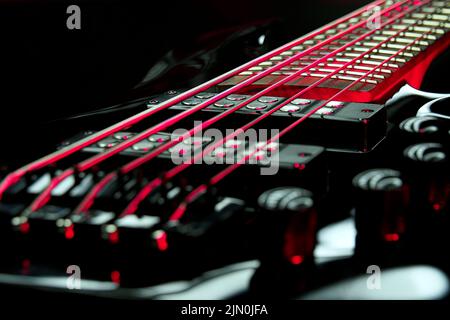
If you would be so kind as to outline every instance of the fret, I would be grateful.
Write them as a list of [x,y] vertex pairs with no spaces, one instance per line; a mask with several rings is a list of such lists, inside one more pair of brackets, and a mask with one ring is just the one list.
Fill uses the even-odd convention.
[[426,16],[428,16],[424,13],[415,13],[411,14],[411,17],[417,19],[425,19]]
[[329,45],[328,47],[327,45],[327,49],[330,51],[333,51],[338,49],[342,47],[334,45]]
[[444,7],[446,6],[446,2],[444,1],[433,1],[432,5],[435,7]]
[[412,38],[416,38],[422,36],[422,33],[409,32],[405,32],[404,35],[406,37]]
[[320,73],[314,72],[316,73],[303,73],[302,76],[308,76],[308,75],[312,77],[324,77],[329,76],[325,73]]
[[[373,60],[385,60],[389,58],[391,56],[387,55],[371,54],[367,57]],[[341,54],[341,55],[352,58],[358,57],[360,54],[361,53],[348,52],[339,53]],[[407,61],[408,60],[398,57],[396,57],[391,60],[392,61],[397,61],[402,63],[406,63]],[[351,60],[350,58],[349,61]]]
[[[421,36],[422,34],[423,33],[409,32],[405,32],[405,37],[413,38],[414,39]],[[426,39],[434,41],[437,40],[437,37],[431,34],[425,36]]]
[[[387,38],[388,40],[388,37],[377,35],[378,36],[373,36],[372,39],[373,40],[381,42],[386,40]],[[389,36],[393,36],[397,33],[396,32],[392,32],[394,31],[390,32],[391,33],[387,35]]]
[[[341,76],[336,77],[341,80],[356,81],[359,79],[358,77],[344,76],[339,75]],[[363,79],[359,82],[362,82],[374,84],[378,84],[378,81],[371,79],[364,78],[366,79]]]
[[[405,43],[407,45],[411,43],[411,39],[405,38],[395,38],[395,42],[401,43]],[[417,43],[423,46],[429,46],[430,44],[430,43],[424,40],[420,41],[417,42]]]
[[[362,72],[354,71],[345,70],[345,71],[341,73],[343,73],[351,75],[362,76],[366,73]],[[384,80],[386,77],[384,75],[376,74],[371,74],[367,76],[370,77],[381,79]]]
[[[396,33],[396,31],[388,30],[381,30],[380,33],[387,36],[394,36]],[[382,37],[384,38],[383,40],[381,40],[382,42],[385,38],[386,40],[388,38],[386,37]],[[380,37],[381,39],[381,36],[379,36]]]
[[[285,67],[280,70],[288,71],[292,71],[290,70],[297,71],[298,71],[302,69],[303,68],[297,67]],[[317,68],[310,68],[309,71],[317,71]]]
[[[370,57],[370,59],[383,61],[389,58],[391,56],[387,55],[376,55],[372,54],[368,57]],[[396,57],[392,59],[391,60],[403,63],[406,63],[407,61],[408,60],[398,57]]]
[[280,61],[284,59],[280,56],[273,56],[275,57],[270,58],[270,60],[275,61]]
[[378,43],[374,42],[364,42],[363,41],[362,46],[357,46],[354,48],[362,48],[360,47],[365,48],[363,47],[370,48],[378,45]]
[[328,65],[327,63],[327,66],[335,68],[339,68],[343,66],[344,64],[333,63],[329,63]]
[[[413,38],[419,37],[425,33],[430,32],[432,33],[425,35],[425,39],[433,40],[434,42],[438,38],[434,35],[438,32],[432,32],[436,29],[434,29],[427,27],[416,27],[412,27],[410,31],[406,31],[403,33],[401,33],[401,36]],[[388,30],[383,30],[381,33],[384,35],[389,36],[393,36],[397,32]],[[378,41],[383,41],[387,39],[389,37],[379,36],[375,36],[371,39]]]
[[[406,49],[408,50],[403,51],[400,55],[405,57],[412,58],[418,54],[420,52],[421,52],[420,48],[416,48],[418,49],[414,51],[412,50],[410,50],[414,52],[409,52],[407,51],[411,49],[409,48]],[[393,52],[389,50],[385,50],[385,51],[389,51],[391,52],[387,55],[393,55],[396,53],[391,53]],[[380,53],[382,53],[381,50]]]
[[448,20],[448,16],[447,15],[439,14],[433,14],[431,17],[433,20],[446,21]]
[[373,47],[378,45],[378,42],[373,42],[369,41],[367,42],[363,42],[363,45],[367,47]]
[[324,68],[319,68],[318,71],[321,72],[326,72],[330,73],[334,71],[336,69]]
[[[403,63],[391,63],[391,62],[386,65],[392,68],[397,69],[403,66]],[[369,65],[379,65],[380,62],[378,61],[366,60],[362,60],[362,63]]]
[[[347,66],[348,70],[344,72],[339,72],[341,73],[345,73],[357,75],[362,75],[373,68],[373,66],[367,66],[360,64],[359,64],[352,66]],[[378,75],[374,77],[378,78],[382,78],[381,77],[385,78],[391,75],[393,71],[389,69],[382,68],[382,69],[377,70],[378,73],[382,73],[385,75]],[[365,71],[361,73],[357,70]],[[367,75],[370,77],[373,75]],[[342,64],[341,67],[343,66]]]
[[353,59],[348,58],[344,58],[338,57],[340,58],[336,58],[335,60],[341,62],[346,62],[344,63],[349,62]]
[[361,53],[346,52],[341,54],[344,55],[348,57],[354,58],[359,56],[360,54]]
[[313,38],[316,40],[323,40],[327,37],[323,34],[320,34],[316,36]]
[[408,27],[408,25],[394,24],[396,25],[392,25],[391,28],[398,30],[396,31],[404,29]]
[[[330,78],[335,79],[352,81],[355,81],[359,78],[348,75],[344,75],[341,71],[339,75],[334,75]],[[313,73],[302,73],[301,76],[304,77],[309,77],[322,78],[326,77],[330,74],[328,73],[320,73],[317,72]],[[361,80],[361,82],[369,83],[373,84],[377,84],[379,83],[377,80],[373,79],[368,79],[366,78]],[[291,73],[286,73],[289,74],[293,74],[293,72],[289,72]],[[362,76],[365,73],[361,73]]]
[[408,18],[407,19],[403,19],[402,22],[402,23],[411,25],[416,24],[417,24],[417,20],[416,19],[412,19]]
[[[273,73],[260,83],[272,84],[276,76],[282,76],[291,75],[319,60],[333,51],[338,50],[356,38],[359,41],[333,56],[321,61],[314,68],[310,68],[307,72],[303,72],[299,77],[306,77],[323,78],[331,73],[357,58],[352,65],[347,66],[345,70],[341,70],[330,78],[342,81],[354,81],[384,61],[390,58],[390,61],[379,68],[374,74],[367,76],[366,80],[375,85],[385,80],[409,61],[424,51],[447,32],[450,27],[449,18],[450,10],[448,5],[440,5],[450,2],[435,1],[395,20],[395,24],[387,25],[365,38],[358,39],[368,32],[367,27],[362,26],[345,35],[330,42]],[[294,55],[320,43],[324,40],[358,23],[372,14],[370,11],[362,14],[314,36],[314,37],[296,45],[245,71],[240,75],[250,75],[261,72]],[[381,17],[382,23],[398,15],[401,10],[397,10]],[[386,1],[381,7],[388,7],[397,1]],[[312,80],[298,81],[298,85],[308,85]],[[334,86],[331,81],[325,84]]]
[[422,12],[428,13],[432,13],[436,12],[436,8],[432,7],[423,7],[422,10]]
[[[350,50],[356,51],[361,53],[364,52],[365,52],[371,48],[366,47],[360,46],[356,46],[358,47],[354,47]],[[372,51],[373,52],[376,50]]]
[[[356,65],[352,67],[355,69],[357,69],[367,71],[371,70],[373,67],[364,66],[360,65]],[[390,74],[388,75],[392,74],[392,70],[386,69],[380,69],[378,71],[383,73]]]
[[[395,52],[399,50],[401,50],[406,46],[404,45],[392,43],[389,43],[385,46],[390,49],[395,49]],[[415,51],[419,52],[423,50],[419,47],[415,46],[410,46],[412,47],[408,47],[407,50]]]
[[431,32],[433,29],[428,27],[420,26],[414,26],[413,29],[415,31],[423,33]]
[[[441,28],[435,28],[432,30],[435,30],[435,34],[436,33],[440,35],[444,35],[446,32],[447,31]],[[447,27],[445,28],[450,28],[448,27]]]
[[[393,55],[397,53],[397,50],[380,49],[376,49],[371,52],[376,54],[378,53],[384,55]],[[360,53],[368,51],[371,48],[365,47],[354,47],[352,50]],[[402,52],[401,55],[406,57],[410,57],[411,58],[415,56],[415,54],[408,52],[405,49],[405,52]],[[414,47],[416,48],[411,50],[418,52],[422,51],[421,48],[418,47]],[[404,47],[402,46],[401,46],[402,48]]]
[[436,27],[440,26],[440,22],[439,21],[429,20],[423,20],[422,23],[423,25],[428,26]]
[[[377,53],[388,55],[392,55],[396,54],[397,51],[393,50],[381,49],[382,50],[377,50]],[[413,57],[414,55],[410,53],[406,52],[402,52],[402,54],[400,55],[408,57]]]

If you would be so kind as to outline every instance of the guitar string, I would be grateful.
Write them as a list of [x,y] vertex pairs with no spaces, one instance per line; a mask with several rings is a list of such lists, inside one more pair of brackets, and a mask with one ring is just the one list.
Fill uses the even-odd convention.
[[[369,6],[385,4],[386,0],[378,0],[373,3],[363,7],[327,25],[322,28],[282,46],[264,55],[196,87],[185,92],[162,103],[156,108],[152,108],[139,113],[78,141],[71,145],[54,152],[24,166],[10,173],[4,178],[0,184],[0,200],[6,190],[17,183],[21,178],[27,174],[57,162],[62,159],[119,131],[127,128],[153,115],[158,112],[174,105],[214,86],[223,82],[228,79],[279,54],[293,47],[301,44],[311,39],[320,34],[364,13]],[[214,103],[212,98],[207,100],[208,104]]]
[[[160,146],[148,154],[134,160],[123,166],[120,170],[120,174],[126,174],[140,166],[146,163],[160,154],[184,140],[194,135],[198,132],[208,127],[222,118],[240,108],[239,104],[237,107],[228,109],[227,111],[218,115],[195,127],[178,138]],[[364,56],[380,47],[391,39],[397,36],[412,26],[408,26],[378,44],[356,58],[353,59],[307,88],[288,99],[267,113],[245,126],[238,129],[246,130],[254,125],[300,96],[324,82],[339,72],[363,57]],[[111,172],[99,181],[97,185],[89,192],[75,211],[75,213],[85,212],[93,203],[95,197],[104,187],[118,175],[116,172]],[[375,29],[357,38],[312,64],[308,67],[313,67],[325,60],[330,56],[342,51],[346,48],[364,39],[377,31]],[[299,77],[304,70],[299,70],[293,74],[274,84],[263,90],[262,96],[270,92],[280,85],[288,82]],[[380,25],[380,28],[384,27],[417,9],[417,7],[404,12],[400,15],[392,18]],[[209,150],[212,150],[232,138],[225,137],[225,140],[221,140]],[[208,154],[208,148],[202,152]]]
[[169,219],[172,221],[177,221],[183,216],[189,204],[196,200],[200,196],[206,192],[208,188],[220,182],[252,157],[258,152],[274,142],[279,140],[282,136],[289,132],[303,121],[309,116],[324,106],[329,102],[337,98],[342,94],[371,74],[395,57],[420,40],[430,33],[432,31],[428,31],[413,41],[403,48],[397,51],[396,54],[386,59],[372,69],[337,93],[325,102],[312,110],[291,124],[261,146],[257,148],[234,164],[229,166],[211,178],[208,184],[202,184],[189,193],[173,213]]
[[[116,176],[115,171],[105,177],[97,186],[92,189],[92,191],[77,208],[76,212],[81,212],[87,210],[92,204],[96,194],[110,181]],[[177,143],[176,140],[173,144],[166,145],[160,148],[153,153],[148,157],[142,157],[136,160],[137,162],[132,161],[131,166],[135,163],[141,164],[145,162],[145,161],[154,157],[158,154],[158,151],[163,151],[167,149],[171,146]],[[176,172],[182,171],[183,167],[174,168]],[[393,21],[401,17],[395,17]],[[188,133],[189,137],[192,133]],[[418,8],[414,8],[415,11]],[[278,107],[281,108],[282,106]],[[127,168],[127,166],[124,167]],[[412,11],[414,10],[409,10]]]
[[[283,61],[274,66],[263,71],[250,78],[243,81],[229,89],[225,90],[218,94],[213,98],[209,99],[202,103],[170,118],[122,143],[112,148],[105,152],[96,155],[80,163],[77,167],[78,171],[83,171],[116,154],[122,151],[136,143],[175,124],[188,116],[209,106],[213,103],[239,90],[244,88],[258,80],[279,70],[283,67],[291,64],[297,61],[301,58],[334,41],[341,39],[355,30],[367,24],[368,20],[364,20],[333,36]],[[380,15],[391,12],[412,0],[404,0],[396,3],[392,6],[380,11]],[[243,107],[261,97],[261,91],[244,102],[240,103],[240,106]],[[303,70],[308,70],[307,67]]]
[[[221,139],[216,143],[209,146],[187,164],[185,163],[174,168],[168,172],[164,178],[164,180],[170,179],[185,169],[201,157],[209,153],[227,141],[233,138],[239,134],[239,132],[244,132],[268,116],[302,95],[309,88],[306,88],[268,112],[259,117],[233,133]],[[122,215],[130,214],[136,211],[140,202],[148,196],[154,189],[145,186],[136,197],[137,201],[133,199],[127,207],[122,213]],[[399,32],[380,43],[376,46],[356,57],[342,67],[340,68],[346,68],[354,62],[360,59],[382,45],[408,29],[415,25],[411,25],[399,31]],[[333,99],[329,99],[327,102],[311,111],[301,118],[308,118],[318,110],[325,106],[329,102]],[[314,87],[320,84],[320,80],[312,85]],[[148,184],[154,186],[156,182],[153,181]],[[336,74],[339,70],[339,69],[335,70]],[[374,69],[372,73],[376,71],[378,69]],[[329,74],[330,78],[333,74]]]

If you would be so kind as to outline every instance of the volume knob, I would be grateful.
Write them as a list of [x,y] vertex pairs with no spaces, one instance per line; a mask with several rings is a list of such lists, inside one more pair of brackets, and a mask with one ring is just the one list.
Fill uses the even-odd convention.
[[448,151],[442,144],[436,143],[422,143],[409,146],[404,151],[404,170],[410,180],[411,192],[411,210],[410,225],[409,229],[413,234],[412,239],[416,250],[432,256],[432,251],[436,252],[435,256],[441,256],[439,250],[447,250],[441,245],[448,242],[448,227],[449,225],[448,214],[450,207],[450,176],[449,155]]
[[312,258],[315,245],[316,219],[317,220],[312,192],[301,188],[291,187],[282,187],[266,191],[258,198],[258,203],[265,216],[261,218],[266,220],[266,226],[272,230],[270,238],[274,239],[271,245],[275,244],[274,250],[274,254],[280,258],[293,264],[299,264]]
[[411,179],[412,191],[414,200],[424,213],[432,210],[436,212],[444,211],[448,205],[448,200],[450,196],[449,159],[448,152],[441,143],[421,143],[407,147],[404,151],[404,156],[406,160],[406,171]]
[[399,171],[385,168],[371,169],[363,172],[354,177],[353,181],[353,185],[355,189],[355,223],[357,231],[355,254],[359,257],[372,259],[381,257],[394,244],[400,243],[405,232],[406,209],[409,199],[409,190],[405,184]]
[[294,187],[282,187],[269,190],[260,195],[258,199],[259,210],[257,234],[258,241],[257,245],[258,257],[261,263],[252,280],[251,287],[255,294],[264,296],[277,297],[298,293],[303,291],[308,287],[314,267],[314,258],[313,254],[316,241],[316,234],[317,214],[312,193],[305,189]]

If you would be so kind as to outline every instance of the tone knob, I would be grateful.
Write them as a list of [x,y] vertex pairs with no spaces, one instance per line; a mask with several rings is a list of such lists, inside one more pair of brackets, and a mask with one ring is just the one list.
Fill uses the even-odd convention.
[[430,116],[419,116],[421,117],[414,116],[406,119],[399,124],[398,137],[394,137],[393,142],[395,139],[394,150],[401,150],[413,144],[430,142],[441,143],[448,143],[448,133],[449,127],[445,120]]
[[403,131],[412,134],[420,136],[428,136],[440,133],[445,130],[443,121],[439,119],[432,117],[412,117],[406,119],[400,123],[399,128]]
[[409,146],[405,149],[403,154],[406,160],[405,170],[410,178],[411,182],[413,199],[423,212],[427,212],[431,210],[438,212],[448,209],[448,201],[450,196],[449,159],[449,155],[448,151],[442,144],[436,143],[422,143]]
[[314,251],[316,240],[317,213],[312,193],[305,189],[294,187],[279,187],[265,192],[259,196],[258,201],[259,210],[258,245],[258,257],[262,264],[253,277],[251,287],[258,295],[275,296],[281,294],[291,294],[301,292],[309,286],[310,275],[314,268]]
[[[413,234],[414,247],[423,249],[421,251],[431,254],[432,251],[439,250],[439,245],[447,241],[448,228],[449,224],[448,218],[448,214],[450,210],[450,178],[449,151],[442,144],[436,143],[421,143],[412,145],[406,148],[403,153],[404,157],[404,171],[408,178],[411,189],[411,197],[410,230]],[[436,256],[442,256],[439,252]]]
[[264,192],[258,199],[258,203],[263,212],[264,217],[261,218],[266,220],[272,230],[273,243],[280,247],[273,247],[276,251],[275,255],[282,254],[281,258],[295,265],[300,264],[305,261],[313,258],[313,253],[315,245],[316,223],[317,219],[312,192],[304,189],[293,187],[281,187]]
[[409,198],[409,191],[399,171],[386,168],[369,169],[361,173],[354,177],[353,184],[355,191],[354,195],[355,207],[355,223],[357,231],[355,254],[359,258],[378,259],[392,248],[398,247],[402,242],[406,227],[406,215]]

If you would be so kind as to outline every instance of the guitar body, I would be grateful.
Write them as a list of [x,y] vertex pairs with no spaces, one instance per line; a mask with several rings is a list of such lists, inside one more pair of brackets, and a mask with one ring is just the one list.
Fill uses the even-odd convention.
[[[447,77],[450,38],[449,1],[414,0],[378,1],[356,10],[322,0],[317,3],[342,10],[340,19],[330,9],[318,22],[304,14],[310,25],[301,24],[287,36],[285,28],[296,24],[290,13],[275,14],[282,22],[248,4],[242,7],[233,26],[214,5],[196,4],[196,13],[210,13],[219,20],[212,31],[197,36],[194,29],[204,27],[200,22],[185,31],[190,38],[152,55],[136,72],[120,70],[125,75],[122,86],[105,73],[96,103],[113,105],[102,109],[77,108],[74,101],[46,122],[31,113],[24,118],[27,129],[6,144],[15,152],[2,154],[0,192],[0,291],[9,292],[13,298],[66,301],[70,298],[87,301],[139,304],[155,299],[234,299],[238,298],[341,299],[449,299],[450,256],[446,247],[450,225],[450,99]],[[31,136],[40,141],[23,148]],[[318,12],[309,3],[303,11]]]

